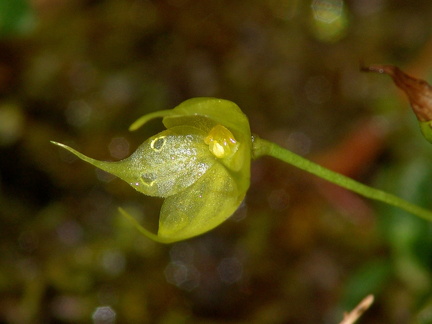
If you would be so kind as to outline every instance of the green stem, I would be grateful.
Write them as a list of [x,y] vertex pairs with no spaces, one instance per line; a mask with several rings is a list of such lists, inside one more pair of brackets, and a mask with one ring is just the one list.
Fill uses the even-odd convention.
[[325,168],[271,142],[256,137],[254,138],[253,149],[254,157],[257,158],[263,156],[270,156],[292,165],[342,187],[368,198],[383,202],[390,205],[397,207],[426,220],[432,221],[432,212],[386,192],[376,189],[360,183],[348,177]]

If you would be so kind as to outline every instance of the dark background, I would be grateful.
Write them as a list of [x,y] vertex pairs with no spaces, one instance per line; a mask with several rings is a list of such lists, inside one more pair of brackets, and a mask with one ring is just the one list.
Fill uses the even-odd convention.
[[119,205],[136,211],[143,225],[155,228],[161,201],[140,195],[122,182],[107,176],[48,143],[52,140],[63,142],[97,159],[118,160],[128,156],[141,142],[163,128],[158,120],[131,134],[126,129],[137,117],[155,110],[172,108],[187,98],[211,95],[235,101],[249,117],[253,132],[328,167],[429,208],[432,189],[432,147],[421,136],[407,100],[387,76],[360,72],[359,65],[372,63],[393,64],[418,77],[428,80],[432,65],[432,5],[430,1],[386,0],[331,1],[269,0],[32,0],[7,0],[0,3],[0,318],[3,323],[339,323],[345,310],[349,310],[371,292],[377,299],[360,323],[431,323],[432,244],[431,225],[396,209],[368,201],[268,157],[253,162],[251,187],[243,205],[230,220],[203,236],[171,245],[160,245],[145,238],[116,212]]

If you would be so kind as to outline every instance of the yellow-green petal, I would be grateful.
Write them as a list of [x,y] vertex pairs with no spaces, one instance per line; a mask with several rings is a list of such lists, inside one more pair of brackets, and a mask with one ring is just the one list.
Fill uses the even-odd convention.
[[218,226],[233,214],[239,206],[244,198],[245,192],[240,191],[234,179],[230,174],[225,167],[220,164],[215,164],[208,172],[193,185],[179,194],[171,196],[165,199],[161,211],[158,233],[158,237],[164,241],[170,240],[172,242],[179,241],[202,234]]
[[191,185],[206,173],[209,168],[216,162],[216,158],[209,152],[208,147],[204,142],[204,136],[203,132],[195,128],[187,126],[178,126],[162,132],[150,138],[140,145],[136,151],[129,157],[123,160],[116,162],[99,161],[86,156],[71,148],[63,144],[52,142],[55,144],[66,149],[81,159],[91,164],[96,167],[116,176],[128,183],[135,189],[140,192],[149,196],[166,197],[180,192]]

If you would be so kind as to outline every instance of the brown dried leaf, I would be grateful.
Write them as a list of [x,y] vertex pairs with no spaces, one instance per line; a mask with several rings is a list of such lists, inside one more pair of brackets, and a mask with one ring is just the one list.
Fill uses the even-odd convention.
[[425,80],[418,79],[406,74],[397,67],[390,65],[371,65],[371,66],[362,68],[363,71],[377,72],[386,74],[392,77],[393,80],[396,85],[407,94],[412,108],[419,121],[422,122],[432,121],[432,88]]

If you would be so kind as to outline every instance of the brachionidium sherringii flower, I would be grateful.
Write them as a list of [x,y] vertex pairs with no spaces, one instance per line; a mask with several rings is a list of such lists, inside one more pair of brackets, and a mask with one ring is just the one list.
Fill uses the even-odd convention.
[[[171,110],[159,111],[143,116],[131,125],[130,130],[136,130],[150,120],[161,116],[166,130],[148,139],[129,157],[118,162],[105,162],[90,158],[63,144],[53,142],[74,154],[79,158],[125,181],[138,191],[146,195],[165,198],[160,213],[158,233],[155,235],[142,228],[141,229],[145,234],[155,240],[166,243],[174,242],[196,236],[213,229],[232,215],[242,202],[249,186],[252,141],[248,119],[236,104],[230,101],[213,98],[196,98],[185,101]],[[133,221],[133,219],[121,208],[122,213]]]
[[145,229],[130,215],[120,207],[120,212],[132,222],[144,234],[157,242],[170,243],[190,238],[204,233],[216,227],[232,215],[244,199],[250,183],[250,167],[251,159],[263,156],[271,156],[368,198],[373,199],[398,207],[426,220],[432,221],[432,212],[386,192],[367,186],[345,176],[322,167],[282,147],[251,134],[248,120],[237,105],[230,101],[213,98],[195,98],[187,100],[173,109],[154,112],[142,117],[131,125],[130,130],[136,130],[150,120],[161,117],[166,130],[146,140],[130,157],[118,162],[105,162],[92,159],[63,144],[51,142],[75,154],[79,158],[125,181],[138,191],[146,195],[160,197],[165,199],[160,212],[159,226],[157,234],[152,233]]

